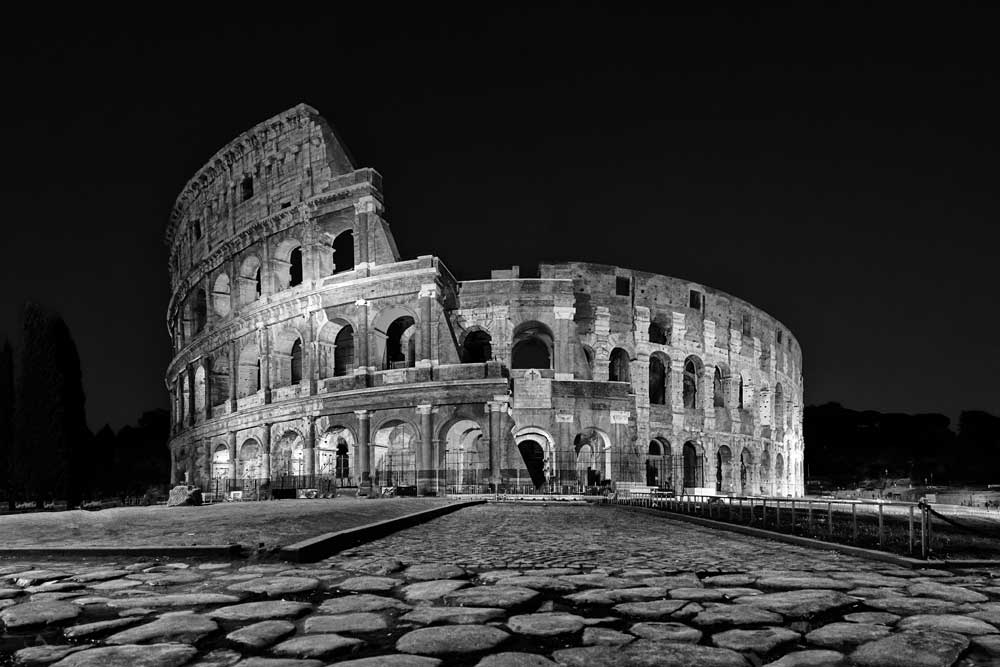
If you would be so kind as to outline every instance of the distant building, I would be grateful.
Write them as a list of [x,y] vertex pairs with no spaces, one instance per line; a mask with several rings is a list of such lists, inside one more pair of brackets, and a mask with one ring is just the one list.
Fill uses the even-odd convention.
[[[559,491],[598,486],[660,486],[709,493],[802,494],[803,470],[801,349],[789,330],[767,314],[736,297],[681,279],[584,262],[542,264],[539,278],[520,277],[517,267],[477,280],[457,280],[436,255],[401,260],[385,212],[380,174],[355,166],[337,135],[313,108],[301,104],[252,128],[221,149],[186,185],[176,202],[167,231],[172,294],[166,317],[175,352],[165,376],[173,407],[172,482],[220,480],[231,489],[262,481],[306,487],[321,479],[416,487],[422,494],[532,486]],[[427,245],[434,245],[434,224],[427,224]]]

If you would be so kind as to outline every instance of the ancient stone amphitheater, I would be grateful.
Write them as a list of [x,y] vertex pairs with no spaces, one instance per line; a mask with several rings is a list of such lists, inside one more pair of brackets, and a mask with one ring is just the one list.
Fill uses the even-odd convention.
[[254,126],[221,149],[190,179],[175,203],[167,229],[172,293],[166,316],[175,351],[165,377],[172,401],[171,478],[229,492],[367,485],[425,494],[540,488],[552,492],[644,487],[723,494],[799,495],[803,492],[802,383],[801,349],[790,332],[772,317],[737,297],[682,279],[586,262],[541,264],[538,277],[521,277],[517,268],[493,271],[489,279],[458,280],[434,254],[402,259],[385,216],[380,173],[356,166],[337,135],[315,109],[302,104]]

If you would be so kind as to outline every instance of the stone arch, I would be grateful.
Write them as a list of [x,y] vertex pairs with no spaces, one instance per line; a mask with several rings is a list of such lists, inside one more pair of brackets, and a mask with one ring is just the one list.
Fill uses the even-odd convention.
[[416,325],[420,322],[414,312],[402,306],[389,306],[380,310],[373,323],[375,348],[375,359],[379,360],[382,369],[411,366],[415,364],[410,347],[411,342],[415,349],[415,340],[412,334],[408,335],[406,347],[403,343],[403,336],[412,326],[416,332]]
[[413,423],[398,419],[388,418],[372,431],[372,474],[376,484],[384,486],[415,486],[417,482],[417,450],[420,433]]
[[302,370],[303,352],[302,337],[298,330],[292,327],[284,327],[274,333],[274,344],[271,351],[272,363],[273,364],[271,382],[272,387],[279,387],[297,384],[302,381]]
[[489,467],[488,452],[483,449],[483,431],[481,423],[470,419],[459,419],[450,424],[444,432],[444,465],[446,472],[446,487],[461,492],[469,487],[475,487],[486,478],[486,472]]
[[520,323],[515,329],[512,336],[511,357],[511,369],[518,369],[536,368],[541,369],[551,369],[554,349],[554,337],[548,326],[540,322],[532,320]]
[[594,367],[595,355],[595,351],[591,346],[584,344],[579,347],[582,357],[582,366],[578,367],[577,379],[592,380]]
[[683,474],[683,486],[686,492],[691,489],[700,488],[704,488],[705,484],[704,471],[705,467],[704,456],[704,448],[700,443],[690,440],[684,443],[682,450]]
[[261,372],[259,348],[254,336],[249,336],[239,352],[238,367],[237,395],[241,398],[255,394],[261,390]]
[[740,454],[739,479],[739,486],[741,495],[751,495],[755,493],[754,457],[752,452],[748,447],[744,446]]
[[732,493],[734,490],[733,457],[731,448],[727,445],[719,445],[716,450],[716,491],[720,493]]
[[615,347],[611,352],[609,359],[609,381],[623,382],[630,383],[629,355],[627,351],[620,347]]
[[661,352],[655,352],[650,356],[649,375],[649,399],[651,405],[670,405],[670,375],[671,369],[669,356]]
[[483,363],[489,361],[493,358],[492,345],[492,338],[488,331],[478,326],[474,326],[467,329],[462,338],[461,345],[461,357],[462,363]]
[[239,448],[237,473],[239,477],[245,480],[250,479],[259,479],[261,476],[261,467],[263,452],[260,444],[258,440],[252,437],[244,440]]
[[682,393],[684,409],[699,409],[703,407],[703,400],[700,389],[700,385],[704,370],[704,366],[702,361],[697,355],[690,355],[685,359],[683,371],[683,388]]
[[198,416],[203,416],[205,412],[206,400],[206,372],[203,364],[199,363],[196,368],[194,374],[194,410]]
[[761,494],[768,495],[773,495],[770,451],[765,447],[761,455],[761,460],[759,470],[759,486],[757,488]]
[[212,453],[211,466],[211,475],[212,479],[228,479],[230,475],[231,463],[231,454],[227,443],[220,443],[215,445]]
[[[552,436],[545,430],[538,427],[530,426],[518,430],[514,435],[514,440],[524,466],[532,483],[537,488],[543,487],[547,481],[554,478],[555,468],[555,442]],[[522,484],[526,481],[522,479]]]
[[717,408],[728,408],[730,400],[729,397],[730,371],[728,365],[722,362],[716,364],[713,375],[713,406]]
[[351,373],[354,367],[354,329],[350,322],[342,318],[336,317],[330,319],[322,325],[317,335],[317,341],[318,357],[317,362],[320,378],[326,378],[347,375]]
[[306,466],[305,457],[305,442],[301,432],[293,428],[285,428],[281,435],[274,443],[271,448],[271,464],[270,468],[272,478],[305,475]]
[[217,276],[213,285],[212,294],[213,311],[220,317],[225,317],[229,315],[231,310],[231,287],[229,275],[225,273],[221,273]]
[[332,251],[333,274],[341,273],[353,270],[355,265],[354,252],[354,238],[353,231],[349,229],[342,232],[335,237],[331,245]]
[[671,325],[669,320],[661,314],[651,319],[648,330],[648,339],[650,343],[661,345],[668,345],[670,341],[670,331]]
[[646,485],[669,489],[671,474],[671,457],[670,444],[665,438],[655,437],[648,443],[645,470]]
[[213,408],[224,403],[230,399],[230,355],[228,346],[222,346],[214,351],[209,360],[209,384],[210,403]]
[[240,265],[239,276],[239,304],[244,305],[251,303],[262,296],[262,288],[261,261],[258,256],[252,254],[245,257]]
[[587,487],[601,485],[612,479],[612,449],[610,437],[603,431],[594,427],[587,427],[574,437],[574,450],[576,454],[576,467],[581,486]]
[[303,279],[303,250],[301,242],[292,236],[283,240],[276,248],[272,258],[274,269],[275,286],[279,290],[287,289],[301,284]]
[[349,427],[339,424],[329,426],[317,440],[315,473],[322,476],[333,477],[340,481],[342,486],[354,485],[358,456],[357,446],[354,433]]
[[774,494],[780,496],[785,494],[785,465],[784,458],[779,451],[775,456],[774,483]]

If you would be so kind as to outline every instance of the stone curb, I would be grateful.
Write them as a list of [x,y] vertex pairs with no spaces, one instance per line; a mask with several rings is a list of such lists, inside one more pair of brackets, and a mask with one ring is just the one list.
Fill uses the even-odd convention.
[[994,567],[1000,566],[1000,560],[923,560],[871,549],[827,542],[815,539],[775,532],[768,530],[675,513],[667,511],[633,506],[611,505],[622,509],[674,519],[707,527],[714,528],[801,546],[833,551],[869,559],[882,561],[914,569],[935,568]]
[[152,557],[156,556],[222,558],[229,559],[242,556],[242,549],[238,543],[228,545],[155,546],[84,547],[46,547],[0,548],[0,558],[37,557],[104,557],[108,556],[137,557]]
[[484,499],[450,504],[382,521],[324,534],[282,547],[277,555],[281,558],[293,562],[314,562],[354,546],[383,537],[399,530],[410,527],[464,508],[487,503]]

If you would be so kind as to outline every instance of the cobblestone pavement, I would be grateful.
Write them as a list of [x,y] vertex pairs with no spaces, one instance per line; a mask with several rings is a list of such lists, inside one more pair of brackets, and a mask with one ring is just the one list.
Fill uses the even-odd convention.
[[990,571],[919,571],[702,528],[626,508],[554,505],[494,505],[469,508],[312,564],[224,562],[0,561],[0,664],[55,664],[61,667],[170,666],[320,667],[324,665],[465,665],[502,666],[702,665],[711,666],[802,665],[983,665],[1000,663],[1000,591]]

